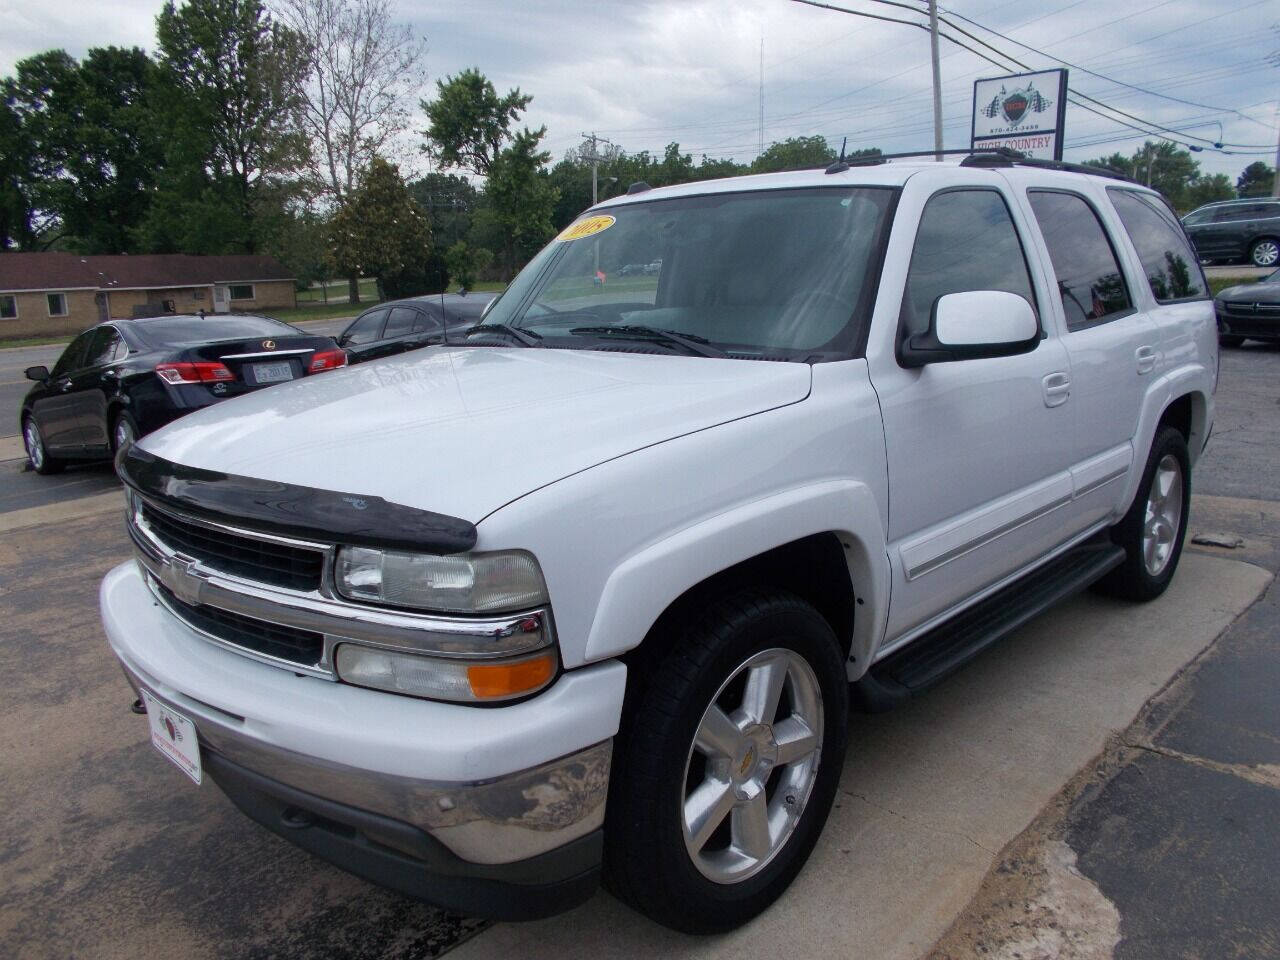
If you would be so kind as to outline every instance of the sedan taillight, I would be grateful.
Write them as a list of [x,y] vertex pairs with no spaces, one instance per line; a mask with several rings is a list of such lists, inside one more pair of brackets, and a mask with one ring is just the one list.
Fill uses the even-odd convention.
[[318,372],[338,368],[346,365],[347,359],[345,351],[338,349],[317,351],[312,357],[309,367],[309,372]]
[[187,384],[234,381],[235,375],[221,362],[200,361],[202,362],[191,362],[162,363],[156,366],[156,374],[166,382],[172,384]]

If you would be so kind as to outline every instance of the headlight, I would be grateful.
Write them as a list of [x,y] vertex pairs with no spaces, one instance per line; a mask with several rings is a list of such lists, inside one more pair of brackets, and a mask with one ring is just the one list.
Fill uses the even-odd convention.
[[498,702],[528,695],[547,686],[556,675],[557,661],[554,650],[544,650],[529,656],[500,661],[483,661],[446,659],[365,646],[353,643],[342,643],[336,647],[335,666],[339,678],[350,684],[427,698],[460,702]]
[[535,557],[525,551],[506,551],[453,555],[432,555],[344,546],[339,552],[335,577],[338,591],[348,599],[441,612],[466,613],[491,613],[527,609],[547,602],[547,590]]

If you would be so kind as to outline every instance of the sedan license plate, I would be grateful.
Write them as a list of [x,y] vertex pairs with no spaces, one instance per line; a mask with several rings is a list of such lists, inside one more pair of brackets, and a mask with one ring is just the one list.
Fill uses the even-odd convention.
[[152,744],[197,784],[202,783],[202,770],[196,729],[192,721],[161,703],[147,691],[143,690],[142,695],[145,702]]
[[293,379],[293,367],[289,361],[269,363],[258,363],[252,365],[255,382],[259,384],[272,383],[286,381]]

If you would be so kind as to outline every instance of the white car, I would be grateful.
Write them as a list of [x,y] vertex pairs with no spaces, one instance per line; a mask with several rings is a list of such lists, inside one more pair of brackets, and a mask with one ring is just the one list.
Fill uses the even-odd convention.
[[[107,637],[148,712],[154,743],[197,783],[209,776],[249,815],[295,843],[364,877],[450,909],[499,918],[542,917],[585,900],[600,883],[657,921],[688,932],[729,930],[767,907],[796,875],[821,835],[846,753],[850,701],[878,710],[919,692],[1053,602],[1092,583],[1137,601],[1161,594],[1175,572],[1186,528],[1191,470],[1210,436],[1218,362],[1213,302],[1178,219],[1151,189],[1074,166],[977,153],[962,160],[903,159],[633,191],[591,209],[532,260],[465,340],[236,398],[145,437],[120,458],[137,558],[107,575],[100,596]],[[627,263],[661,263],[648,284],[597,282]]]

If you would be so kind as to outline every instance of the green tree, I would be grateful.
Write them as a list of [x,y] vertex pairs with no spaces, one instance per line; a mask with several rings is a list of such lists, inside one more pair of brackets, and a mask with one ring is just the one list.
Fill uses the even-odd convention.
[[492,262],[493,254],[491,250],[481,247],[471,247],[464,241],[459,241],[448,248],[444,256],[450,280],[466,290],[472,288],[480,274]]
[[1247,166],[1242,172],[1237,180],[1236,186],[1240,197],[1268,196],[1272,194],[1275,171],[1263,161],[1255,161]]
[[431,223],[434,241],[437,247],[447,247],[466,238],[471,228],[473,216],[481,193],[466,177],[436,172],[432,172],[407,184],[410,194],[427,213]]
[[836,159],[837,153],[829,147],[824,137],[816,136],[795,137],[770,144],[751,164],[751,173],[763,173],[826,166]]
[[411,196],[396,167],[376,155],[353,192],[333,219],[330,231],[331,260],[338,275],[375,276],[381,298],[431,292],[428,274],[431,246],[427,216]]
[[[220,230],[219,245],[254,253],[262,243],[255,225],[260,200],[273,184],[298,172],[307,160],[307,144],[300,130],[301,84],[306,74],[305,44],[289,30],[273,21],[260,0],[189,0],[180,7],[168,0],[156,20],[161,72],[160,97],[168,134],[167,170],[161,188],[170,195],[157,205],[163,217],[185,211],[188,217],[210,216]],[[159,241],[172,241],[171,231],[151,218],[151,235]]]
[[420,105],[428,117],[426,152],[445,167],[461,167],[481,177],[488,177],[506,143],[511,137],[511,129],[533,98],[516,88],[499,98],[492,83],[476,69],[467,69],[457,75],[437,81],[437,98],[432,101],[423,100]]
[[502,232],[503,265],[508,275],[513,274],[518,261],[531,256],[554,235],[553,215],[558,193],[544,167],[550,158],[549,154],[538,149],[546,128],[535,131],[524,130],[515,135],[510,146],[502,149],[492,164],[485,188],[485,196],[491,216]]
[[22,119],[10,101],[9,80],[0,87],[0,253],[15,246],[21,249],[29,248],[34,240],[33,210],[30,195],[30,166],[29,143],[24,135]]
[[1236,195],[1236,191],[1229,177],[1224,174],[1215,174],[1211,176],[1201,176],[1191,183],[1184,196],[1185,207],[1187,211],[1211,202],[1234,199]]

